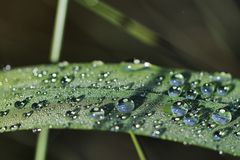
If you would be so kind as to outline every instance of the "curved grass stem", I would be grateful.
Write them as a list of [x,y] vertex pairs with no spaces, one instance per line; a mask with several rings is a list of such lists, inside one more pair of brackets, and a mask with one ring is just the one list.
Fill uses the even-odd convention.
[[133,132],[129,132],[131,138],[136,150],[140,160],[146,160],[146,158],[140,144],[139,143],[137,139],[137,138]]

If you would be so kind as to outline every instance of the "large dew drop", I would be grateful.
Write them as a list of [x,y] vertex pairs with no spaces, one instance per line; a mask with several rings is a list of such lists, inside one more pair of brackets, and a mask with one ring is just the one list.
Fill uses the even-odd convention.
[[133,100],[126,98],[122,98],[124,99],[121,99],[117,102],[116,107],[118,111],[125,114],[130,113],[134,110],[135,106],[135,104]]
[[188,111],[189,107],[188,104],[182,101],[178,101],[174,103],[173,104],[171,107],[171,111],[175,117],[182,117],[186,115]]
[[209,83],[205,83],[205,85],[204,83],[202,87],[201,85],[201,89],[202,95],[208,97],[212,95],[214,91],[214,86],[213,85]]
[[184,84],[185,80],[183,75],[179,73],[177,74],[172,75],[170,80],[170,84],[174,86],[180,86]]
[[180,95],[182,92],[182,88],[177,86],[173,86],[169,88],[168,91],[168,95],[172,97],[176,97]]
[[215,112],[213,112],[211,117],[214,122],[221,125],[224,125],[228,123],[232,120],[232,117],[231,112],[229,112],[224,109],[220,109]]

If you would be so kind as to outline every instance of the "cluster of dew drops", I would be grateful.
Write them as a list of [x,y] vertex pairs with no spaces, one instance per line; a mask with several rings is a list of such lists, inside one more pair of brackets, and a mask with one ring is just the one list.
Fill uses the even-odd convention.
[[[238,113],[240,109],[240,100],[237,99],[225,105],[225,107],[214,110],[210,112],[203,106],[199,105],[199,101],[203,100],[217,102],[219,97],[227,96],[234,88],[233,81],[231,75],[223,72],[215,75],[209,75],[209,82],[202,84],[201,81],[201,72],[198,79],[191,82],[184,72],[171,72],[166,75],[161,75],[157,77],[157,86],[165,83],[166,76],[170,76],[168,81],[169,87],[165,94],[172,98],[181,97],[182,100],[179,100],[172,103],[171,108],[171,114],[174,122],[181,121],[184,125],[192,127],[198,125],[212,129],[218,126],[224,126],[231,122]],[[141,119],[139,120],[136,115],[130,115],[136,108],[135,100],[128,97],[122,98],[113,98],[114,103],[110,103],[105,105],[100,105],[104,98],[100,98],[99,103],[84,107],[90,110],[90,116],[98,120],[96,124],[99,124],[106,119],[107,115],[110,116],[112,111],[118,112],[114,115],[121,120],[114,122],[110,130],[117,131],[122,127],[121,121],[126,119],[131,116],[133,119],[132,129],[142,129],[146,118],[152,116],[154,112],[145,113]],[[40,71],[39,68],[34,68],[32,72],[34,77],[42,78],[47,76],[49,76],[42,81],[47,84],[55,83],[59,81],[62,86],[66,87],[75,79],[75,75],[79,73],[83,77],[89,76],[84,73],[80,73],[81,67],[76,65],[77,66],[73,66],[73,74],[68,74],[59,78],[58,72],[49,73],[46,71]],[[135,59],[130,63],[126,63],[124,70],[131,72],[140,71],[144,69],[151,69],[151,63],[142,61]],[[40,101],[32,103],[31,106],[32,110],[24,113],[22,115],[26,118],[30,117],[35,111],[38,111],[49,105],[49,101],[45,99]],[[154,120],[152,136],[159,136],[164,132],[165,128],[161,128],[162,122],[158,120]],[[219,141],[225,137],[228,133],[229,129],[222,129],[214,131],[213,136],[213,141]],[[116,79],[106,80],[110,75],[110,72],[101,72],[98,76],[97,82],[105,81],[107,85],[118,81]],[[81,107],[77,107],[73,109],[66,111],[64,116],[74,119],[78,117]],[[26,97],[25,99],[16,101],[13,105],[19,109],[23,108],[31,101],[32,97]],[[78,97],[70,97],[66,100],[73,104],[79,103],[86,95],[81,95]],[[105,64],[101,61],[94,61],[91,67],[96,68]],[[8,127],[12,130],[16,130],[21,127],[21,122]],[[63,62],[59,64],[59,72],[70,64]],[[234,134],[240,138],[240,131],[237,131],[239,124],[234,124],[235,129]],[[0,111],[0,117],[7,116],[10,110]],[[7,65],[2,70],[6,72],[11,70],[11,66]],[[92,83],[90,87],[98,87],[98,83]],[[8,128],[5,126],[0,129],[1,133]],[[120,86],[123,88],[128,89],[129,86]],[[42,129],[35,129],[32,131],[37,132]],[[37,94],[43,94],[38,91]]]

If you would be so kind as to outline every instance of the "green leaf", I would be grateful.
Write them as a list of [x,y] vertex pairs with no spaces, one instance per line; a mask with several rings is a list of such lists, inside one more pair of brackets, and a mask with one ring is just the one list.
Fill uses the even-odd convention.
[[[0,73],[0,131],[3,132],[32,129],[34,131],[47,127],[60,129],[69,128],[67,129],[97,130],[132,133],[145,136],[170,140],[204,147],[235,155],[240,156],[240,134],[239,121],[240,103],[238,99],[240,85],[239,80],[232,79],[230,74],[222,73],[217,73],[211,74],[204,72],[196,72],[180,69],[167,69],[158,67],[145,62],[134,60],[134,63],[106,64],[100,61],[95,61],[91,63],[69,64],[65,62],[54,65],[43,65],[10,70],[4,69]],[[173,84],[180,87],[172,87]]]

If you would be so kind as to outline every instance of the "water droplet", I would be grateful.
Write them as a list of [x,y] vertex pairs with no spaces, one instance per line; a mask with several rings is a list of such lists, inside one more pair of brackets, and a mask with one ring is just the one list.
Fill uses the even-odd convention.
[[222,130],[218,130],[213,133],[213,140],[215,141],[219,141],[228,134],[227,133],[224,129],[220,129]]
[[41,132],[41,128],[36,128],[32,129],[33,134],[34,133],[38,133]]
[[93,107],[95,108],[92,108],[90,112],[91,112],[91,116],[94,118],[99,119],[104,119],[105,117],[105,111],[101,108],[97,107]]
[[230,87],[228,86],[219,86],[218,88],[217,86],[217,91],[218,95],[223,96],[227,95],[230,90]]
[[127,113],[131,113],[134,109],[135,108],[135,104],[133,100],[126,98],[122,98],[124,99],[121,99],[117,102],[116,107],[119,112],[127,114]]
[[184,76],[180,73],[172,75],[170,80],[170,84],[174,86],[179,86],[183,85],[185,81]]
[[240,131],[237,131],[235,132],[234,133],[235,136],[240,137]]
[[99,60],[96,60],[92,62],[92,66],[95,67],[101,66],[104,65],[104,62]]
[[152,135],[154,137],[159,137],[163,135],[165,133],[166,129],[167,128],[161,128],[153,130]]
[[231,81],[232,77],[231,74],[223,72],[219,73],[215,73],[213,77],[212,78],[213,81],[218,82],[222,82]]
[[0,111],[0,115],[1,117],[6,116],[7,116],[10,110],[8,109],[4,111]]
[[76,119],[78,117],[78,113],[80,110],[80,108],[74,108],[76,109],[66,111],[65,116],[72,118],[72,119]]
[[23,113],[23,115],[25,118],[29,118],[33,113],[34,111],[32,109],[31,111]]
[[23,109],[21,108],[25,107],[26,104],[30,101],[32,97],[28,97],[23,100],[21,101],[16,101],[14,104],[15,107],[19,109]]
[[195,100],[198,94],[199,93],[195,90],[190,89],[190,90],[187,91],[185,97],[187,98],[185,99]]
[[61,80],[60,80],[62,85],[64,86],[70,83],[74,80],[75,77],[72,75],[66,75],[62,77]]
[[211,117],[214,122],[221,125],[224,125],[228,123],[232,120],[232,117],[231,112],[229,112],[224,109],[220,109],[218,110],[214,112],[213,112]]
[[168,91],[168,95],[172,97],[176,97],[180,95],[182,92],[182,88],[177,86],[173,86],[169,88]]
[[191,126],[193,126],[198,123],[199,119],[197,117],[193,116],[185,116],[183,121],[186,125]]
[[174,116],[177,117],[181,117],[186,115],[188,111],[189,107],[188,104],[182,101],[178,101],[172,104],[174,105],[171,106],[171,110]]
[[209,83],[205,83],[205,85],[204,83],[202,87],[201,85],[201,91],[203,95],[203,96],[207,96],[208,97],[212,95],[214,91],[214,86],[213,85]]
[[16,124],[12,125],[11,124],[10,129],[11,131],[15,131],[19,129],[21,126],[21,124],[19,123]]
[[151,64],[148,62],[143,61],[138,59],[133,59],[132,63],[127,65],[127,70],[132,71],[136,71],[149,68],[150,66],[151,68]]
[[42,109],[42,108],[47,106],[49,103],[47,100],[43,100],[41,101],[37,102],[39,103],[34,103],[32,104],[32,108],[33,110],[37,110]]

